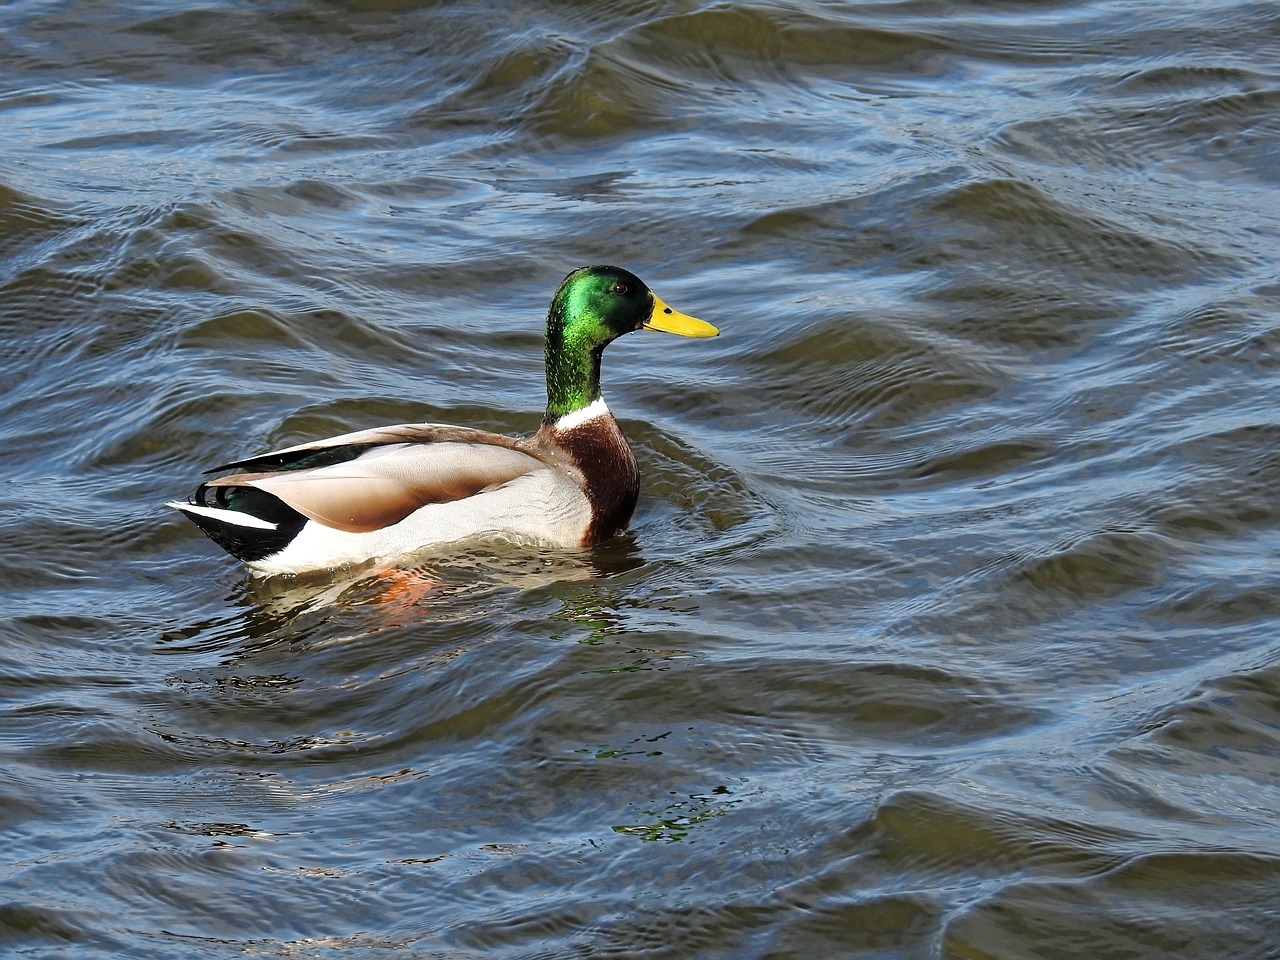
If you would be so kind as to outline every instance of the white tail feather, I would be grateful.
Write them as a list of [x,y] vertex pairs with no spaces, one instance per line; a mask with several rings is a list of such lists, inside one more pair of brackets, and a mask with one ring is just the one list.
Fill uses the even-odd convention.
[[268,530],[277,530],[277,524],[266,521],[245,513],[226,509],[206,507],[183,502],[172,501],[165,505],[185,513],[203,516],[244,527]]

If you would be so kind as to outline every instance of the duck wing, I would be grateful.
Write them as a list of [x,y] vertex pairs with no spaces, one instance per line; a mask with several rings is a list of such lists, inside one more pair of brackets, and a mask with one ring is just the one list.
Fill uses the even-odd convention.
[[405,423],[363,430],[300,444],[223,464],[203,471],[210,474],[231,469],[257,470],[270,472],[331,464],[354,459],[373,447],[392,444],[457,442],[525,450],[525,443],[518,439],[482,430],[445,424],[421,423]]
[[515,439],[478,430],[431,424],[405,424],[369,430],[293,447],[226,465],[245,471],[207,481],[204,485],[216,503],[237,487],[253,487],[274,496],[300,514],[323,525],[349,532],[369,532],[395,524],[426,504],[458,501],[536,471],[550,468],[548,463]]

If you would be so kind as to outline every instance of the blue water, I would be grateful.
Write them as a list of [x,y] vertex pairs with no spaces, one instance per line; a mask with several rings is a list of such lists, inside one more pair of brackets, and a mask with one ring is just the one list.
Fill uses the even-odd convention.
[[[187,957],[1268,958],[1280,955],[1280,425],[1274,401],[1280,381],[1280,12],[1246,2],[934,3],[213,3],[71,1],[0,6],[0,758],[0,956],[108,958]],[[517,434],[537,427],[543,406],[541,325],[551,291],[570,268],[599,261],[627,265],[673,306],[720,326],[716,341],[629,336],[605,355],[604,390],[642,465],[642,498],[629,532],[590,552],[478,546],[418,559],[407,581],[354,570],[303,580],[256,580],[171,510],[212,465],[289,444],[386,423],[439,420]]]

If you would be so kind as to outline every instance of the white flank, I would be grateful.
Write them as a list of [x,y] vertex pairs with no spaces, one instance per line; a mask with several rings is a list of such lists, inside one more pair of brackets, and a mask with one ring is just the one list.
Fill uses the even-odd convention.
[[282,551],[247,565],[262,575],[298,574],[362,563],[369,560],[387,560],[427,553],[445,545],[499,539],[538,543],[564,548],[578,547],[592,519],[590,505],[575,482],[554,470],[542,468],[491,489],[452,502],[427,504],[397,523],[369,532],[344,532],[310,521]]
[[597,399],[587,406],[578,410],[568,413],[554,422],[553,429],[560,432],[568,431],[594,419],[611,413],[602,397]]
[[175,501],[165,505],[186,513],[204,516],[224,522],[244,527],[271,530],[276,530],[278,525],[238,511],[216,508],[211,508]]

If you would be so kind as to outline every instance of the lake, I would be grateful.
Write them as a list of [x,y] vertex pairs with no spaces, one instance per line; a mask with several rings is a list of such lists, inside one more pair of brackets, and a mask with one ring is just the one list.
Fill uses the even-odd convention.
[[[28,958],[949,958],[1276,958],[1280,938],[1280,8],[1244,0],[576,3],[21,1],[0,7],[0,591],[0,829],[0,954]],[[253,577],[170,509],[212,466],[279,447],[387,423],[436,420],[520,435],[537,428],[545,403],[541,330],[552,291],[571,268],[602,261],[633,269],[670,305],[719,326],[717,340],[628,336],[604,356],[604,391],[640,461],[642,495],[629,531],[590,551],[479,543],[407,560],[401,577],[363,568],[298,579]]]

